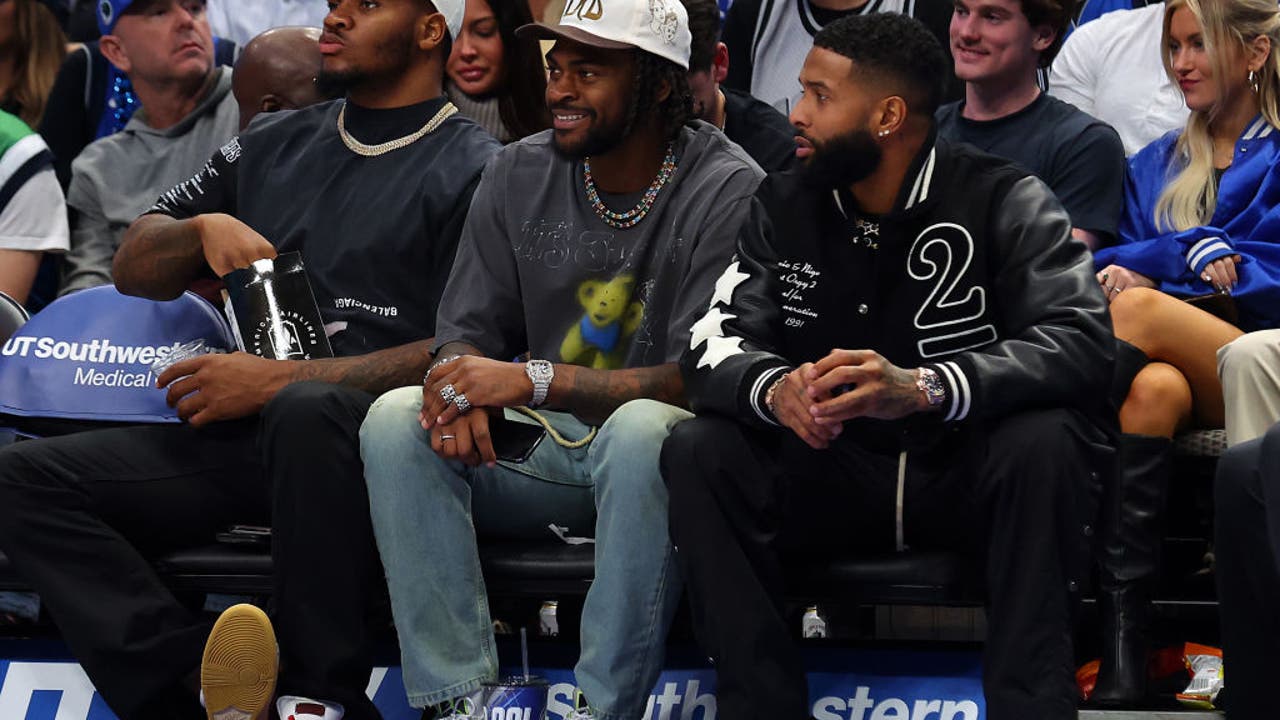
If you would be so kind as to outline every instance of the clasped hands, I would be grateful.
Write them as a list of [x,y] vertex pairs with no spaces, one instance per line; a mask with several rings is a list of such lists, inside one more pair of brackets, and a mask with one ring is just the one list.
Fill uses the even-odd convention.
[[[501,413],[503,408],[525,405],[532,399],[533,387],[522,363],[505,362],[472,355],[463,355],[452,359],[437,360],[424,379],[422,408],[419,415],[420,426],[431,433],[431,446],[442,458],[458,460],[473,467],[482,463],[491,466],[497,462],[489,431],[490,413]],[[459,407],[458,398],[466,398],[462,405],[469,410],[463,412]]]
[[916,372],[895,366],[873,350],[836,350],[814,363],[805,363],[787,374],[773,394],[773,408],[776,419],[814,449],[825,449],[842,433],[844,421],[861,417],[894,420],[929,408],[928,402],[917,386]]
[[[1152,278],[1119,265],[1112,264],[1097,273],[1096,278],[1103,290],[1109,304],[1125,290],[1136,287],[1157,288],[1157,283]],[[1229,294],[1240,281],[1237,266],[1241,261],[1241,255],[1230,255],[1214,260],[1206,265],[1200,275],[1200,279],[1207,284],[1217,293]]]

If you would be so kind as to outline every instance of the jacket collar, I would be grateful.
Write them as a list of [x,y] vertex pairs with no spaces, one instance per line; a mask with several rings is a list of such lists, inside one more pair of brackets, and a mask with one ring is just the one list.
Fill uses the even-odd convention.
[[[939,140],[935,126],[931,128],[928,136],[910,165],[890,216],[895,216],[925,205],[934,195],[935,187],[941,176],[937,171],[940,160],[938,149]],[[837,209],[847,220],[854,210],[847,189],[833,188],[831,192]]]
[[1275,128],[1270,125],[1262,115],[1258,115],[1247,127],[1239,140],[1246,142],[1267,137],[1275,131]]

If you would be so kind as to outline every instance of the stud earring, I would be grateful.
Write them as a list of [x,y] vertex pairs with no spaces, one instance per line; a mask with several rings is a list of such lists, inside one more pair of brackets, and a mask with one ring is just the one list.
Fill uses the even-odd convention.
[[878,132],[878,136],[880,137],[884,137],[888,135],[890,131],[884,130],[882,130]]

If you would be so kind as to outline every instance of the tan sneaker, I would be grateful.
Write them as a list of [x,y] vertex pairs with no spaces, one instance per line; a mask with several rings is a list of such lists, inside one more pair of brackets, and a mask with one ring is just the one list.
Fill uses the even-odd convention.
[[250,604],[238,604],[227,609],[220,615],[207,640],[201,663],[201,687],[209,720],[255,720],[265,718],[275,690],[278,662],[277,644],[270,621],[262,610]]

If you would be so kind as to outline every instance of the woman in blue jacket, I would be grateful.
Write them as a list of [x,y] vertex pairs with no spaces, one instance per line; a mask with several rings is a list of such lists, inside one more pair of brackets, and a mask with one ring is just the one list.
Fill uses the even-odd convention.
[[1097,279],[1110,300],[1116,336],[1140,350],[1150,361],[1136,373],[1120,411],[1121,439],[1118,475],[1108,488],[1103,508],[1100,610],[1103,626],[1103,660],[1094,697],[1100,704],[1124,705],[1141,699],[1145,692],[1147,606],[1159,565],[1160,522],[1168,479],[1168,462],[1173,434],[1184,427],[1222,427],[1223,395],[1216,371],[1216,351],[1245,331],[1280,326],[1280,58],[1280,12],[1274,0],[1172,0],[1167,3],[1164,26],[1165,66],[1181,89],[1191,113],[1186,127],[1152,143],[1131,158],[1119,244],[1096,253]]

